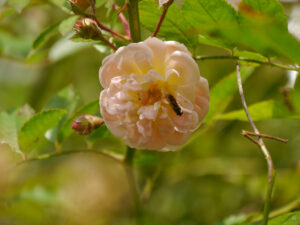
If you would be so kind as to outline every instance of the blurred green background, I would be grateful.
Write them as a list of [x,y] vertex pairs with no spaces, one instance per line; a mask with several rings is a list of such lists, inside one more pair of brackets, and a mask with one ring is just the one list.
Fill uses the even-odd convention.
[[[138,152],[135,163],[139,186],[143,187],[150,179],[155,180],[151,194],[145,201],[144,208],[148,225],[193,225],[200,224],[209,225],[214,224],[233,214],[246,214],[258,212],[262,210],[267,178],[266,162],[259,149],[240,134],[242,129],[251,130],[249,123],[236,121],[217,121],[208,127],[202,125],[202,135],[178,152],[165,153],[142,151]],[[134,207],[123,168],[117,163],[100,155],[88,154],[76,154],[57,157],[27,163],[14,167],[15,163],[21,160],[20,156],[12,152],[7,144],[0,144],[0,225],[72,225],[133,224]],[[34,0],[31,5],[18,13],[2,7],[0,13],[0,111],[17,108],[27,103],[38,112],[60,90],[71,84],[78,93],[81,105],[98,98],[101,88],[98,78],[98,71],[102,60],[107,54],[108,50],[98,51],[92,45],[72,42],[56,34],[52,36],[44,47],[28,59],[28,55],[35,39],[45,28],[67,17],[66,13],[53,4],[44,4]],[[272,204],[272,210],[279,208],[299,198],[300,182],[300,120],[281,120],[257,121],[258,128],[264,133],[289,139],[287,144],[266,140],[274,161],[277,173]],[[283,100],[282,88],[287,84],[286,71],[268,66],[261,66],[256,69],[244,86],[248,104],[270,99]],[[200,74],[209,80],[211,88],[224,77],[235,70],[234,60],[211,60],[199,62]],[[96,142],[96,149],[109,149],[121,154],[125,151],[125,146],[122,141],[107,135]],[[64,149],[86,149],[85,138],[74,133],[64,145]],[[218,48],[201,45],[195,50],[200,55],[223,55],[224,51]],[[237,91],[226,112],[242,108]],[[44,144],[43,152],[52,152],[55,146],[51,142]],[[106,10],[104,5],[98,12],[103,22],[110,24],[109,16],[102,16],[101,12]],[[119,22],[114,22],[113,27],[122,33],[122,28]],[[285,3],[286,13],[293,7],[293,3]],[[147,37],[150,33],[144,29],[143,38]]]

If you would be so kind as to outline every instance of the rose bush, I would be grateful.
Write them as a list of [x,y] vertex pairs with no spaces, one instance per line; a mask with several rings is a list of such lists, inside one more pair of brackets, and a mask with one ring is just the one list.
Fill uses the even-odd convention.
[[175,150],[185,143],[192,133],[198,126],[208,111],[209,103],[209,89],[207,80],[200,75],[198,66],[187,49],[184,45],[174,41],[168,41],[164,42],[156,38],[152,37],[142,42],[129,44],[128,46],[119,48],[114,54],[108,56],[104,59],[99,72],[100,81],[104,89],[100,95],[100,103],[101,113],[108,128],[115,136],[123,138],[126,144],[132,147],[141,149],[158,150]]

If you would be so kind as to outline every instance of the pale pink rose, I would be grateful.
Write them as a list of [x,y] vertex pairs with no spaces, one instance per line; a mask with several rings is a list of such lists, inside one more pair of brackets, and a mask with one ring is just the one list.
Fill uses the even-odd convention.
[[198,128],[201,122],[208,111],[209,103],[209,89],[207,80],[200,75],[198,66],[187,49],[184,45],[174,41],[168,41],[164,42],[156,38],[152,37],[142,42],[129,44],[128,46],[119,48],[114,54],[108,56],[104,59],[101,67],[99,73],[100,82],[104,88],[100,95],[100,104],[101,112],[107,127],[115,136],[123,138],[126,144],[134,148],[154,150],[176,150],[187,141],[193,131]]

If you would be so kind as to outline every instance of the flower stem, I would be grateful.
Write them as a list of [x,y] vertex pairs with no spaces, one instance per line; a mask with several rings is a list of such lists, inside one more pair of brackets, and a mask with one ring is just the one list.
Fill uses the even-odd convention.
[[124,166],[128,181],[130,190],[132,194],[134,200],[136,215],[136,224],[139,225],[143,225],[144,223],[144,219],[142,206],[139,193],[137,186],[136,180],[134,174],[133,165],[133,161],[135,153],[135,149],[133,148],[127,147],[126,154],[124,160]]
[[262,151],[264,155],[267,162],[268,170],[268,181],[267,190],[266,194],[264,207],[263,218],[261,225],[266,225],[268,224],[269,214],[273,189],[275,177],[275,171],[273,163],[272,158],[267,148],[264,143],[260,133],[253,121],[250,115],[245,98],[242,85],[242,81],[240,71],[240,67],[239,62],[236,62],[236,70],[238,86],[240,96],[243,107],[249,122],[255,134],[258,136],[257,143]]
[[139,18],[138,4],[138,0],[129,0],[128,7],[128,12],[130,29],[131,37],[133,42],[137,42],[141,41],[140,23]]
[[159,31],[162,24],[167,13],[168,9],[171,5],[173,2],[173,0],[169,0],[168,2],[163,5],[163,11],[156,26],[155,30],[152,36],[155,37],[156,37]]
[[221,55],[217,56],[196,56],[195,59],[200,61],[209,60],[223,60],[221,59],[228,60],[236,60],[248,62],[259,63],[257,64],[268,65],[274,67],[280,68],[286,70],[299,70],[299,67],[295,66],[286,65],[277,63],[274,63],[270,61],[264,61],[252,59],[247,58],[238,56],[228,55]]

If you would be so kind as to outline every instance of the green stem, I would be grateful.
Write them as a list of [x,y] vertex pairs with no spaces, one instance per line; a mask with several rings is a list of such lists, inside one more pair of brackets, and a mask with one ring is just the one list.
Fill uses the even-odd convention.
[[200,61],[209,60],[222,60],[220,59],[228,60],[226,59],[232,60],[236,60],[248,62],[259,63],[257,64],[267,65],[279,68],[286,70],[294,70],[298,71],[299,69],[299,67],[292,66],[276,63],[274,63],[270,61],[264,61],[252,59],[236,56],[226,55],[222,55],[220,56],[196,56],[195,59]]
[[[268,224],[270,208],[271,204],[273,189],[274,184],[275,180],[275,171],[272,159],[270,154],[264,144],[261,147],[268,165],[268,179],[267,190],[265,200],[263,215],[262,225],[266,225]],[[262,140],[261,143],[263,143]]]
[[268,223],[270,207],[275,177],[275,171],[274,166],[271,155],[266,147],[258,129],[257,128],[250,115],[246,101],[243,89],[239,63],[237,60],[236,65],[236,71],[238,87],[241,100],[245,113],[252,128],[255,134],[257,134],[258,138],[256,142],[264,155],[267,162],[268,170],[268,181],[267,190],[264,207],[263,218],[261,225],[267,225]]
[[133,42],[140,42],[141,40],[140,24],[139,17],[138,4],[138,0],[129,0],[128,7],[128,12],[130,29],[131,37]]
[[135,149],[133,148],[127,147],[126,156],[125,154],[124,162],[124,166],[128,181],[130,190],[134,200],[136,215],[136,224],[139,225],[143,225],[144,223],[143,211],[139,193],[137,186],[137,183],[135,179],[133,165],[133,161],[135,153]]
[[83,149],[81,150],[74,150],[58,152],[46,154],[39,155],[39,156],[27,159],[16,164],[13,168],[17,167],[21,165],[26,164],[31,162],[45,160],[58,157],[63,156],[81,153],[94,154],[100,155],[111,159],[118,162],[121,162],[121,159],[116,155],[114,155],[104,151],[100,151]]

